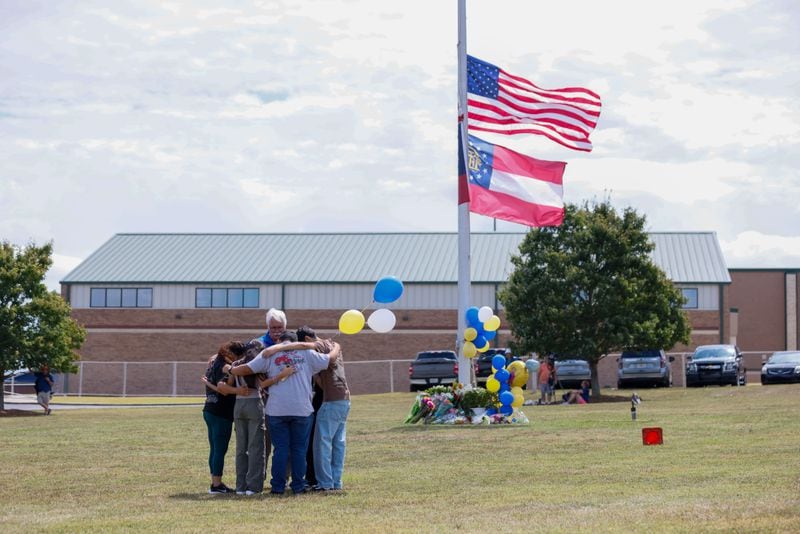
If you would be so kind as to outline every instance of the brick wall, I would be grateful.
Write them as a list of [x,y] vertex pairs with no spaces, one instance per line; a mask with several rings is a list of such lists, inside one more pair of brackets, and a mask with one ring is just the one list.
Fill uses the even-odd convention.
[[[90,330],[80,353],[84,364],[83,377],[70,377],[69,390],[76,393],[80,382],[84,394],[122,394],[136,395],[147,394],[172,394],[173,374],[176,378],[175,392],[180,395],[202,393],[200,378],[208,359],[222,344],[232,340],[246,341],[264,333],[265,310],[225,310],[73,309],[73,317]],[[352,363],[347,366],[348,380],[354,394],[393,391],[408,391],[408,363],[419,351],[434,349],[453,350],[455,343],[457,312],[453,310],[396,310],[397,325],[391,333],[376,334],[367,328],[355,335],[339,335],[335,338],[342,346],[346,361]],[[287,315],[291,329],[303,324],[312,325],[322,337],[336,336],[340,312],[332,310],[288,310]],[[690,351],[698,344],[719,343],[719,313],[715,311],[690,311],[689,316],[695,330],[690,345],[674,347],[673,351]],[[617,364],[614,355],[600,361],[599,372],[601,386],[615,386]],[[510,330],[500,330],[495,346],[509,346]],[[680,361],[672,364],[676,386],[683,375]],[[121,362],[141,362],[136,365],[130,363],[124,370]]]

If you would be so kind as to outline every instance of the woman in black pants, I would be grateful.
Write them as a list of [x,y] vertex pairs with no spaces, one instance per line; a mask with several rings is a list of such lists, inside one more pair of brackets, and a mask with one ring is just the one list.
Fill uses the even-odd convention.
[[235,387],[229,384],[228,372],[232,362],[238,359],[244,354],[245,348],[243,344],[238,342],[230,342],[221,347],[216,355],[211,358],[206,373],[201,379],[206,386],[206,398],[203,411],[203,415],[208,431],[208,438],[210,446],[209,463],[211,478],[210,494],[220,494],[234,492],[220,481],[223,473],[225,455],[227,451],[232,432],[236,395],[247,395],[250,391],[245,387]]

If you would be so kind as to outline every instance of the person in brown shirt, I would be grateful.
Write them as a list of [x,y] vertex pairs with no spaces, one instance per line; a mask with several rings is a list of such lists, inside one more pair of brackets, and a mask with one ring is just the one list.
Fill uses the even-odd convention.
[[322,391],[322,403],[316,416],[315,428],[313,440],[313,455],[317,484],[313,489],[321,491],[341,490],[346,444],[346,423],[350,409],[350,393],[346,380],[342,354],[339,358],[331,362],[328,368],[319,372],[314,378]]

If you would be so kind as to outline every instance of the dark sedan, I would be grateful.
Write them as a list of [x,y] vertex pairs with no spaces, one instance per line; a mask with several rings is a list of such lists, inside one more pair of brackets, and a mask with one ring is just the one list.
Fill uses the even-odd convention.
[[761,384],[790,383],[796,383],[800,382],[800,351],[780,351],[772,354],[761,370]]
[[746,381],[746,373],[743,365],[741,351],[734,345],[705,345],[697,347],[686,370],[686,386],[718,385],[744,385]]

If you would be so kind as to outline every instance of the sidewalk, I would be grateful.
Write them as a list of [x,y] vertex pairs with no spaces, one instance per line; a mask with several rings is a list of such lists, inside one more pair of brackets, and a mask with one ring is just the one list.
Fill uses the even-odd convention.
[[[64,409],[101,408],[151,407],[156,406],[191,406],[195,407],[204,405],[202,401],[192,401],[186,398],[181,402],[176,402],[164,397],[128,397],[68,396],[56,395],[51,400],[50,405],[54,411]],[[5,393],[4,402],[7,408],[23,410],[41,411],[43,409],[37,403],[35,394],[16,394]]]

